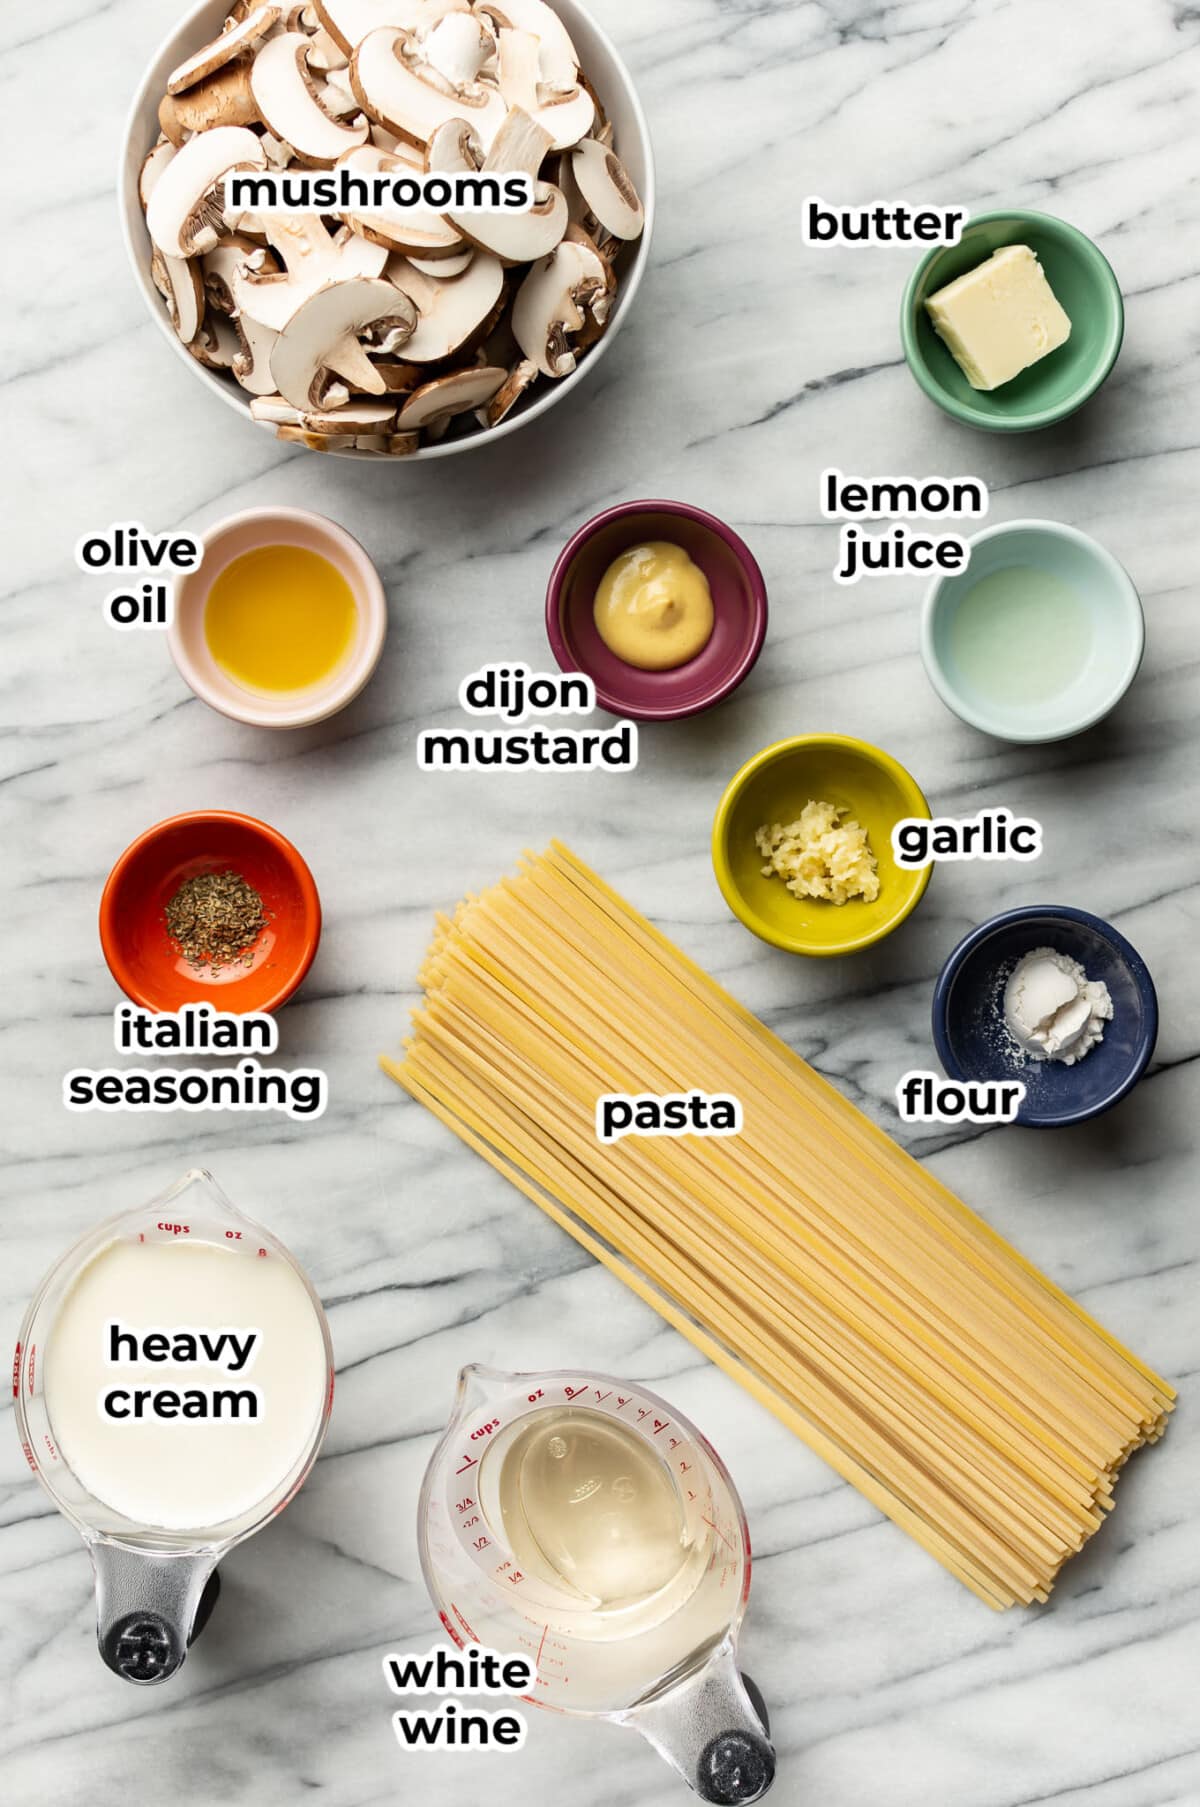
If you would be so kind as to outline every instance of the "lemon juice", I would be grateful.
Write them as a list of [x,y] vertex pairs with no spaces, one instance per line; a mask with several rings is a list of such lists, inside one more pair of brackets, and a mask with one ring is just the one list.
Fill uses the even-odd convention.
[[1064,694],[1084,673],[1092,652],[1092,621],[1084,600],[1074,588],[1053,573],[1030,566],[1013,565],[988,574],[965,593],[954,612],[948,631],[948,652],[962,688],[979,698],[1008,706],[1034,705]]

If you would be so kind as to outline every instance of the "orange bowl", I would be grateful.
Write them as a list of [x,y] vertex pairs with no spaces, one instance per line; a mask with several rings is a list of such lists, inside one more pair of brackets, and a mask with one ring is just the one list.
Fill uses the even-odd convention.
[[[154,1011],[174,1011],[187,1003],[209,1001],[215,1008],[237,1012],[273,1011],[291,997],[309,970],[321,936],[321,906],[312,873],[294,846],[278,831],[261,821],[231,811],[191,812],[165,820],[146,831],[125,850],[110,873],[101,898],[99,924],[103,953],[114,978],[131,1001]],[[198,873],[235,870],[260,894],[268,921],[251,952],[250,963],[196,972],[170,938],[166,926],[165,907],[181,884]]]

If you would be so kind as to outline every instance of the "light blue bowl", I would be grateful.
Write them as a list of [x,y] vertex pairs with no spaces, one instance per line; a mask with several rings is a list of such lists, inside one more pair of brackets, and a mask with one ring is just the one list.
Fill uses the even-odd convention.
[[[970,560],[964,570],[939,577],[928,592],[923,609],[921,649],[927,673],[942,701],[965,722],[999,739],[1016,742],[1046,742],[1065,738],[1091,727],[1111,711],[1133,682],[1144,652],[1145,626],[1139,595],[1126,571],[1104,547],[1075,528],[1049,521],[1021,520],[986,528],[970,540]],[[962,669],[953,652],[951,630],[955,614],[964,597],[984,578],[1011,566],[1031,566],[1071,586],[1086,607],[1092,626],[1090,653],[1082,670],[1058,693],[1026,702],[1007,702],[990,695]]]

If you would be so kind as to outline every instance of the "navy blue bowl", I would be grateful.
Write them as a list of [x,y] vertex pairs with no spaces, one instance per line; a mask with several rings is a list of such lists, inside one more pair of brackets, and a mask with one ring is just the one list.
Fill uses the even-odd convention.
[[[1158,1008],[1155,988],[1147,967],[1130,943],[1106,921],[1072,907],[1045,905],[1006,910],[973,930],[950,954],[935,985],[932,1012],[933,1040],[947,1076],[960,1081],[1020,1079],[1027,1088],[1015,1120],[1030,1127],[1055,1127],[1081,1122],[1110,1109],[1133,1088],[1149,1063],[1157,1038]],[[1105,982],[1115,1011],[1101,1042],[1073,1066],[1051,1060],[1022,1059],[1003,1023],[1003,995],[1008,976],[1025,953],[1046,946],[1080,962],[1089,979]]]

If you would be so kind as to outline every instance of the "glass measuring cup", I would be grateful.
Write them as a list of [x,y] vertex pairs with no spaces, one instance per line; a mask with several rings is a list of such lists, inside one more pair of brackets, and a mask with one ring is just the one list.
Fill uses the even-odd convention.
[[[17,1427],[29,1464],[58,1509],[78,1528],[91,1557],[95,1574],[98,1642],[103,1661],[122,1678],[141,1685],[163,1681],[176,1671],[208,1617],[219,1590],[218,1562],[232,1546],[253,1534],[286,1505],[306,1478],[323,1440],[332,1402],[333,1359],[328,1327],[320,1301],[294,1258],[273,1235],[235,1209],[208,1173],[195,1168],[151,1203],[101,1223],[66,1252],[44,1278],[26,1313],[18,1336],[13,1373]],[[285,1262],[302,1284],[315,1314],[324,1352],[325,1384],[322,1403],[308,1441],[270,1495],[225,1521],[176,1531],[137,1521],[96,1497],[69,1464],[55,1429],[46,1398],[47,1355],[62,1305],[88,1264],[113,1243],[170,1243],[185,1237],[189,1243],[214,1245],[250,1260]]]
[[[730,1476],[714,1450],[685,1418],[648,1389],[589,1372],[513,1374],[473,1365],[461,1371],[453,1414],[427,1468],[419,1504],[418,1537],[424,1577],[446,1631],[459,1648],[474,1644],[530,1658],[538,1670],[530,1701],[566,1714],[610,1719],[639,1731],[705,1801],[722,1803],[756,1802],[772,1784],[775,1762],[761,1698],[736,1667],[736,1638],[749,1594],[751,1562],[747,1524]],[[598,1428],[614,1425],[636,1438],[669,1475],[687,1546],[698,1556],[636,1611],[598,1615],[576,1590],[516,1553],[500,1492],[505,1458],[534,1427],[535,1415],[565,1411]],[[595,1484],[585,1478],[573,1497],[584,1499]]]

